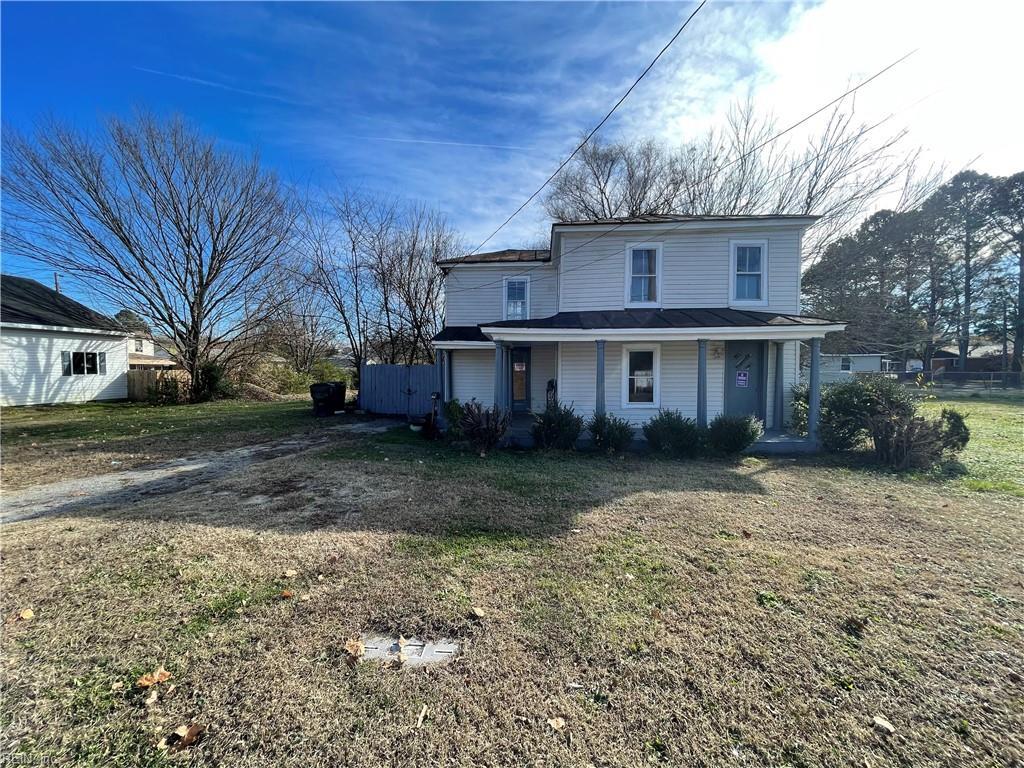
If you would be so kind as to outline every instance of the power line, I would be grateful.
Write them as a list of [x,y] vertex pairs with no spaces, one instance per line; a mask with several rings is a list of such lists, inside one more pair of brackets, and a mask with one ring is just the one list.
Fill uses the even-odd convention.
[[[703,184],[712,180],[729,167],[739,162],[802,125],[870,83],[916,53],[914,49],[832,100],[764,141],[737,158],[715,169],[694,184]],[[622,222],[562,254],[562,258],[596,241],[613,233],[630,222]],[[446,291],[446,295],[488,287],[501,283],[507,278],[528,275],[531,269],[514,275],[503,275],[500,279],[469,288],[459,289],[450,292]],[[890,115],[851,138],[848,143],[890,120],[896,113]],[[584,268],[610,257],[603,256],[567,270],[562,270],[562,274]],[[824,154],[823,150],[795,168],[803,168]],[[790,169],[768,181],[775,181],[792,172],[794,168]],[[542,276],[530,279],[538,281],[548,279],[555,279],[554,275]],[[665,230],[664,234],[668,234],[681,228],[685,224]]]
[[700,4],[687,18],[672,37],[659,52],[646,68],[595,127],[591,130],[583,140],[535,192],[510,215],[506,220],[480,243],[469,255],[476,253],[499,232],[517,215],[538,196],[543,189],[548,185],[577,154],[609,119],[612,115],[650,71],[681,34],[690,22],[704,6],[708,0],[702,0]]

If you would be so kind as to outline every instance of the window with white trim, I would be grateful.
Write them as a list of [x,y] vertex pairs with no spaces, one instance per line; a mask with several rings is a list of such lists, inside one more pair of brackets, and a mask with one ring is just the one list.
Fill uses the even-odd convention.
[[660,305],[660,280],[662,248],[661,243],[639,243],[628,245],[626,251],[626,284],[625,307],[656,307]]
[[510,277],[504,280],[504,297],[503,320],[524,320],[529,318],[529,277]]
[[841,366],[841,371],[847,372],[852,370],[852,361],[850,357],[846,357],[842,357],[840,362]]
[[134,348],[136,353],[143,353],[144,349],[143,339],[134,339]]
[[106,352],[75,352],[61,351],[61,358],[62,376],[93,375],[106,375]]
[[733,303],[762,305],[767,304],[767,241],[731,241],[731,299]]
[[622,401],[623,407],[657,408],[659,401],[659,350],[657,346],[647,347],[625,346],[623,350],[623,386]]

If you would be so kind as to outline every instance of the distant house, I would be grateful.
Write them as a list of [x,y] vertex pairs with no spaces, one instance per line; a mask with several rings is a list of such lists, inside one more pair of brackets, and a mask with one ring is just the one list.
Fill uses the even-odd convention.
[[824,383],[841,381],[858,374],[885,373],[898,368],[898,364],[879,351],[863,346],[851,346],[840,352],[821,354],[821,376]]
[[[950,372],[996,372],[1010,369],[1009,360],[1005,361],[1006,365],[1004,369],[1003,349],[1001,345],[989,344],[976,344],[969,352],[966,370],[961,367],[959,351],[955,349],[944,348],[936,351],[932,357],[932,371],[937,373],[941,371]],[[1012,357],[1014,345],[1010,344],[1008,351],[1008,357]]]
[[168,351],[162,346],[149,334],[137,333],[127,339],[128,362],[130,370],[157,370],[173,368],[177,367],[177,363],[172,359]]
[[125,339],[132,335],[111,319],[33,280],[4,274],[0,279],[0,403],[4,406],[61,403],[125,399],[127,395],[128,350]]

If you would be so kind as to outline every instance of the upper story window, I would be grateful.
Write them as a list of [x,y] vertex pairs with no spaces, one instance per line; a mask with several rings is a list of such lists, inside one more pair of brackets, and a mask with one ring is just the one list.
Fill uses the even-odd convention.
[[144,348],[143,339],[134,339],[134,346],[135,352],[139,353],[143,352]]
[[503,314],[503,320],[524,320],[529,318],[529,277],[508,277],[504,279],[503,293],[504,291]]
[[731,304],[767,305],[767,241],[731,241],[731,265],[730,284]]
[[842,357],[840,362],[841,366],[841,371],[852,371],[852,361],[850,357],[846,357]]
[[659,307],[661,299],[660,292],[662,252],[662,243],[639,243],[628,245],[626,249],[626,282],[625,307]]

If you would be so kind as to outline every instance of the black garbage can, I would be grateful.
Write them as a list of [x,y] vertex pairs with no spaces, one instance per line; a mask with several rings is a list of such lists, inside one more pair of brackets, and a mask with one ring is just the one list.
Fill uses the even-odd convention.
[[334,386],[333,396],[334,412],[341,412],[345,410],[346,392],[346,382],[339,381],[330,383]]
[[313,409],[314,415],[320,417],[333,415],[335,411],[336,397],[335,391],[336,386],[332,383],[323,382],[310,385],[310,394],[313,401]]

